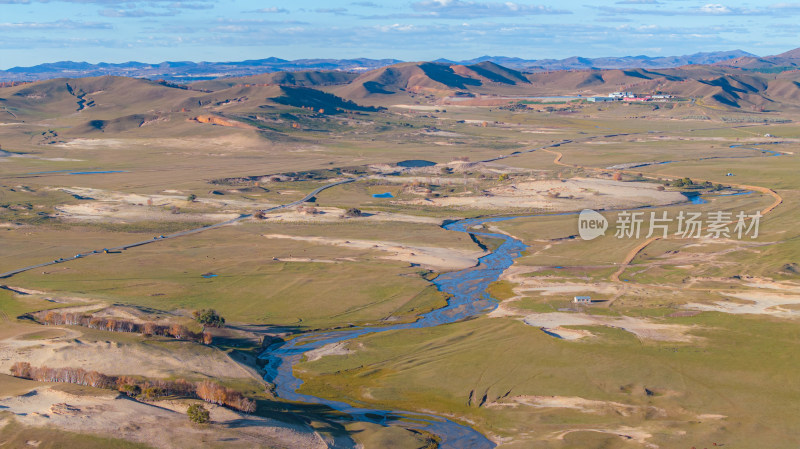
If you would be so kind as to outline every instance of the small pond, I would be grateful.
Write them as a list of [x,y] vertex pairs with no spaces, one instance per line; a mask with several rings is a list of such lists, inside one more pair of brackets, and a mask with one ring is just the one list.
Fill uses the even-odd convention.
[[431,161],[414,159],[416,160],[405,160],[397,163],[396,165],[402,167],[410,168],[427,167],[436,165],[436,163]]

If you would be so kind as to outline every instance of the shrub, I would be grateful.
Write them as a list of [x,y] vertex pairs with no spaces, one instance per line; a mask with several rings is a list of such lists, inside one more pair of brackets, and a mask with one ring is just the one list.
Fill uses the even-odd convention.
[[122,393],[128,396],[133,397],[138,395],[142,392],[138,385],[130,384],[124,384],[119,386],[118,390]]
[[188,407],[187,411],[187,415],[190,421],[197,424],[201,424],[209,422],[210,418],[209,412],[203,405],[199,404],[193,404]]
[[185,326],[175,323],[169,325],[168,334],[177,339],[195,339],[194,334],[189,331]]
[[35,367],[26,362],[16,362],[10,367],[11,374],[16,377],[45,382],[61,382],[107,389],[114,389],[129,396],[137,396],[141,399],[152,401],[171,396],[197,398],[207,402],[225,406],[246,413],[253,413],[256,409],[256,404],[254,400],[245,397],[237,391],[208,380],[195,383],[180,379],[172,381],[139,379],[129,376],[108,376],[95,371],[87,371],[80,368],[65,367],[61,368],[50,368],[45,366]]
[[30,364],[26,362],[15,362],[10,369],[12,375],[19,378],[32,379],[32,368]]
[[145,388],[142,392],[142,397],[147,400],[155,400],[165,396],[163,389],[155,386]]
[[363,212],[359,209],[355,208],[351,208],[349,209],[348,209],[345,215],[348,217],[361,217]]
[[214,327],[222,327],[225,325],[225,321],[224,317],[220,316],[214,309],[200,309],[202,310],[195,311],[193,315],[194,315],[197,322],[205,326]]
[[145,335],[156,335],[157,331],[157,326],[155,323],[151,322],[146,322],[142,327],[142,333]]

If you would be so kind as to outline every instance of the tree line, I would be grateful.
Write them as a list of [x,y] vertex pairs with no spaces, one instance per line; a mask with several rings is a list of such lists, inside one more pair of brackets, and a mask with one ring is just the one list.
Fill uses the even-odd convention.
[[80,313],[70,312],[63,313],[51,310],[33,315],[40,322],[46,325],[74,325],[107,331],[137,333],[149,335],[172,337],[178,339],[211,344],[213,339],[212,335],[205,331],[198,333],[190,331],[186,326],[178,324],[162,325],[151,322],[138,323],[111,317],[97,317]]
[[251,413],[255,411],[256,405],[255,401],[245,397],[240,393],[215,382],[207,380],[195,383],[183,379],[171,380],[163,380],[141,379],[130,376],[110,376],[94,371],[88,371],[81,368],[68,367],[60,368],[51,368],[46,366],[36,367],[27,362],[15,362],[11,368],[11,374],[15,377],[44,382],[53,382],[68,383],[99,388],[116,390],[128,396],[140,398],[146,400],[155,400],[170,396],[176,396],[200,399],[207,402],[228,407],[246,413]]

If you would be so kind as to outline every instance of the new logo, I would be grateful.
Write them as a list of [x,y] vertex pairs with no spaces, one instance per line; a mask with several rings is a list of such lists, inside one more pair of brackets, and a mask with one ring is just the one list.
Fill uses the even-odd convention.
[[605,234],[608,227],[608,220],[599,213],[593,210],[585,209],[579,213],[578,225],[580,237],[584,240],[591,240]]

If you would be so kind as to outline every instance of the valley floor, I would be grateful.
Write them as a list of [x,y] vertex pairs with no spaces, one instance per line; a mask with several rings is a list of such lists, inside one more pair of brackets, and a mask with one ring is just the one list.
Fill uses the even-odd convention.
[[[447,110],[372,111],[335,120],[292,108],[237,127],[173,119],[138,128],[75,136],[83,115],[35,116],[0,128],[3,149],[15,152],[0,156],[0,272],[38,266],[0,280],[0,441],[53,448],[56,441],[80,441],[87,447],[459,447],[419,421],[388,418],[386,427],[374,413],[352,421],[329,400],[372,409],[441,416],[500,447],[587,448],[755,447],[790,448],[800,441],[797,320],[800,315],[800,232],[797,228],[799,127],[793,123],[740,123],[752,114],[725,112],[688,103],[655,110],[581,104],[580,114],[467,106]],[[210,403],[211,424],[191,425],[185,411],[198,397],[129,395],[118,390],[21,379],[6,374],[18,361],[53,368],[74,368],[149,381],[216,382],[257,402],[254,414]],[[646,221],[639,236],[616,237],[622,210],[678,217],[681,213],[714,214],[761,213],[759,235],[710,237],[707,219],[699,237],[681,238],[677,220],[670,221],[666,237],[650,238]],[[462,319],[431,327],[413,326],[454,299],[433,286],[458,273],[471,273],[503,244],[503,235],[526,246],[497,279],[471,278],[461,286],[477,288],[480,298],[452,314],[480,305]],[[355,331],[392,328],[322,345],[291,360],[292,389],[319,399],[288,401],[266,361],[279,347]],[[610,223],[605,235],[589,241],[579,238],[577,211],[594,208]],[[223,329],[204,328],[192,316],[200,309],[214,309],[228,321]],[[351,179],[287,209],[258,212],[299,200],[321,186]],[[57,144],[33,141],[30,136],[51,128],[65,140]],[[400,168],[393,164],[404,159],[430,160],[428,167]],[[165,329],[159,334],[122,331],[147,324]],[[454,220],[473,219],[463,233],[446,229]],[[86,318],[90,326],[56,321],[68,315]],[[264,134],[266,117],[281,126]]]

